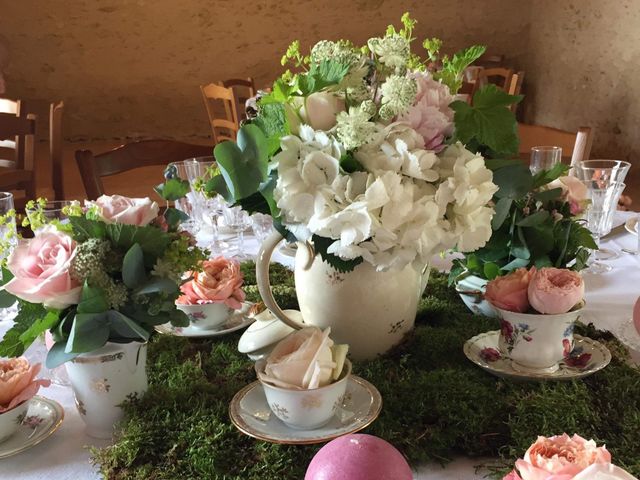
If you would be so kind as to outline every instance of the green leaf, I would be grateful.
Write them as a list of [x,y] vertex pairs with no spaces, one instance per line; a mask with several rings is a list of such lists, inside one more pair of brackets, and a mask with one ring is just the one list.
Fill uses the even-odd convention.
[[181,224],[189,219],[189,215],[177,209],[172,207],[167,207],[164,213],[164,218],[169,227],[173,229],[177,228]]
[[111,328],[118,336],[125,338],[148,340],[150,336],[150,332],[146,329],[130,318],[115,310],[111,310],[108,314],[110,322]]
[[537,226],[541,224],[549,218],[550,216],[549,212],[545,210],[540,210],[524,218],[516,223],[519,227],[530,227]]
[[537,258],[534,264],[534,266],[538,269],[546,267],[552,267],[553,265],[550,259],[547,255],[544,255]]
[[178,291],[179,287],[175,282],[167,278],[156,277],[152,277],[152,278],[133,292],[133,295],[141,295],[161,292],[170,294]]
[[523,267],[527,267],[529,263],[529,260],[527,260],[519,258],[516,258],[510,262],[502,267],[501,268],[502,271],[510,271]]
[[562,188],[555,188],[553,189],[539,191],[534,194],[534,198],[542,202],[546,202],[558,199],[562,194]]
[[501,168],[509,166],[522,166],[523,164],[522,160],[516,159],[492,158],[485,158],[485,165],[489,170],[495,171]]
[[267,138],[269,143],[269,156],[272,156],[280,147],[280,137],[290,134],[290,129],[288,124],[283,103],[268,103],[264,104],[260,101],[259,108],[259,116],[251,122],[259,127]]
[[125,251],[129,249],[136,243],[140,246],[145,255],[145,261],[147,265],[153,264],[157,258],[163,255],[171,240],[171,236],[155,227],[149,226],[140,227],[132,225],[116,224],[105,225],[105,233],[114,246]]
[[101,221],[87,219],[83,216],[70,216],[69,221],[73,228],[72,233],[73,238],[78,241],[83,242],[90,238],[105,238],[106,232],[106,224]]
[[493,84],[489,84],[475,93],[473,99],[473,106],[459,100],[451,103],[450,107],[454,110],[455,138],[466,144],[474,139],[498,154],[516,155],[518,151],[518,144],[517,125],[515,115],[508,107],[512,104],[520,101],[523,96],[513,96],[503,91]]
[[83,353],[95,350],[105,345],[108,340],[110,332],[109,321],[106,312],[100,313],[76,313],[65,348],[65,353]]
[[500,269],[497,264],[491,262],[489,263],[485,263],[483,267],[484,274],[485,278],[489,280],[493,280],[495,278],[500,275]]
[[54,328],[57,324],[59,320],[61,312],[60,310],[50,310],[42,317],[35,320],[29,328],[20,335],[19,340],[25,345],[29,345],[35,341],[39,335],[50,329]]
[[156,186],[154,190],[159,196],[168,201],[174,201],[184,197],[190,190],[190,185],[188,181],[177,178],[171,178],[165,182]]
[[500,187],[495,196],[498,198],[510,198],[514,200],[523,198],[531,189],[533,183],[533,179],[529,170],[525,165],[519,164],[498,169],[493,174],[493,182]]
[[103,313],[109,309],[109,303],[107,300],[103,290],[99,288],[91,287],[86,281],[82,290],[80,303],[78,304],[77,309],[78,314],[92,314]]
[[350,62],[342,63],[335,60],[324,60],[319,63],[312,64],[309,70],[306,74],[302,74],[298,75],[298,87],[302,95],[306,97],[313,93],[320,91],[330,86],[339,84],[350,70]]
[[525,260],[529,260],[531,256],[529,249],[525,246],[516,245],[511,248],[510,253],[512,256]]
[[128,288],[133,289],[137,288],[141,284],[146,281],[147,276],[144,265],[144,255],[142,249],[139,244],[135,243],[129,249],[124,256],[122,266],[122,278],[124,283]]
[[333,254],[327,252],[327,248],[336,240],[316,235],[313,235],[312,240],[316,253],[320,254],[322,259],[339,272],[344,273],[350,272],[358,265],[363,262],[362,256],[352,260],[345,260]]
[[10,270],[9,270],[4,266],[1,267],[1,272],[0,285],[4,286],[5,285],[11,280],[15,277],[14,276]]
[[57,367],[77,357],[80,353],[69,353],[65,352],[66,342],[56,342],[49,351],[46,358],[45,364],[47,368],[52,369]]
[[216,145],[214,153],[230,194],[236,201],[249,196],[257,191],[261,183],[267,179],[269,147],[267,143],[267,139],[260,129],[254,125],[245,125],[240,128],[237,138],[237,143],[228,141]]
[[23,334],[35,323],[47,315],[46,309],[40,304],[34,304],[20,300],[18,313],[14,320],[14,324],[5,334],[0,343],[0,357],[14,357],[19,356],[30,346],[31,342],[24,342],[21,338]]
[[533,184],[533,188],[538,188],[549,183],[558,178],[567,174],[570,168],[570,166],[561,163],[554,165],[550,170],[543,170],[537,173],[534,177]]
[[508,197],[503,197],[496,203],[495,208],[495,212],[491,225],[492,229],[495,230],[499,229],[502,225],[507,217],[512,206],[513,202],[512,198]]
[[346,152],[340,159],[340,166],[344,171],[348,173],[352,173],[358,171],[367,171],[358,160],[357,161],[352,152]]
[[225,180],[221,173],[213,177],[207,181],[204,188],[206,193],[211,196],[215,194],[221,195],[227,202],[233,203],[234,201],[233,196],[227,187]]
[[444,57],[442,61],[442,69],[438,72],[434,72],[434,78],[441,81],[448,86],[452,94],[457,93],[463,82],[463,71],[483,54],[486,50],[486,46],[475,45],[455,53],[451,59]]
[[0,291],[0,308],[8,308],[12,306],[17,300],[17,297],[7,291],[3,289],[1,290]]

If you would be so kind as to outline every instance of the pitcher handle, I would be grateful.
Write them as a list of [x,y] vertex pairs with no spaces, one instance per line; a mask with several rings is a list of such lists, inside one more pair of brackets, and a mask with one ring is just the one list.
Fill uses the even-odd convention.
[[284,238],[278,231],[274,230],[261,245],[256,262],[256,273],[258,288],[260,294],[265,305],[276,317],[287,325],[295,329],[300,329],[305,326],[295,321],[286,315],[279,306],[272,294],[269,276],[269,267],[272,255],[275,248]]

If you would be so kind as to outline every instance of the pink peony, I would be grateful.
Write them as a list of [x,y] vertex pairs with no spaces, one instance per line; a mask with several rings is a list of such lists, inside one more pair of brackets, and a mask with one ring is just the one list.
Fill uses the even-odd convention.
[[433,79],[430,73],[416,72],[410,75],[417,81],[418,90],[414,105],[409,108],[407,112],[400,116],[397,120],[406,122],[423,137],[426,149],[430,150],[439,151],[444,147],[444,141],[446,137],[451,135],[453,131],[454,112],[449,106],[455,99],[447,86]]
[[13,358],[6,360],[0,360],[0,414],[10,410],[27,400],[33,397],[41,386],[46,387],[50,385],[50,381],[45,379],[35,379],[41,368],[41,364],[30,365],[26,358]]
[[561,480],[586,479],[594,477],[579,475],[593,465],[598,464],[611,464],[611,456],[604,446],[599,448],[593,440],[588,441],[578,435],[570,437],[566,434],[547,438],[540,436],[525,454],[524,459],[517,460],[516,465],[519,476],[515,472],[511,472],[504,480]]
[[564,176],[559,178],[548,184],[548,189],[561,188],[562,190],[562,197],[570,206],[570,213],[573,215],[578,215],[583,212],[588,201],[588,193],[586,185],[579,179],[573,176]]
[[559,314],[568,312],[583,299],[585,289],[583,280],[579,273],[567,269],[547,268],[542,268],[534,273],[529,284],[528,291],[529,302],[534,309],[540,313],[545,314]]
[[95,202],[85,202],[89,205],[95,205],[99,207],[102,219],[107,223],[116,223],[139,226],[145,226],[152,222],[158,215],[159,209],[158,204],[148,198],[130,198],[118,195],[107,196],[102,194]]
[[192,272],[193,279],[187,282],[180,287],[183,294],[177,300],[177,304],[188,305],[214,303],[224,303],[229,307],[237,310],[243,307],[241,303],[246,298],[242,288],[243,278],[238,261],[218,257],[202,263],[202,272]]
[[75,256],[76,242],[69,236],[50,226],[41,229],[33,239],[20,243],[11,254],[8,260],[8,268],[15,277],[5,285],[6,291],[26,301],[33,303],[42,303],[46,307],[60,309],[79,302],[82,288],[79,282],[71,277],[69,270],[72,261]]
[[493,305],[498,308],[509,311],[523,313],[529,309],[528,288],[531,277],[535,271],[535,266],[529,271],[523,268],[518,269],[505,276],[497,277],[489,282],[486,287],[485,298]]

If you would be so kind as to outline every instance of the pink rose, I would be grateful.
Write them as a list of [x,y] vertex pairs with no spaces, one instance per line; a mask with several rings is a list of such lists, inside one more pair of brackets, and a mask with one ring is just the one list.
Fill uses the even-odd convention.
[[534,273],[529,284],[528,291],[529,302],[534,309],[540,313],[545,314],[559,314],[568,312],[583,299],[585,289],[583,280],[579,273],[567,269],[547,268],[543,268]]
[[485,298],[493,305],[498,308],[509,311],[523,313],[529,309],[528,290],[530,278],[535,271],[535,266],[529,271],[524,268],[518,269],[505,276],[497,277],[489,282],[486,287]]
[[572,176],[562,176],[548,184],[548,189],[561,188],[562,190],[562,198],[570,204],[570,213],[573,215],[577,215],[583,212],[588,201],[588,191],[586,185],[576,177]]
[[417,81],[418,90],[414,104],[403,115],[399,116],[397,120],[406,122],[423,137],[426,149],[438,151],[442,150],[445,138],[453,133],[454,112],[449,106],[455,99],[447,86],[433,79],[430,73],[416,72],[409,75]]
[[180,286],[182,294],[177,300],[178,304],[188,305],[214,303],[224,303],[229,307],[237,310],[243,307],[241,303],[245,298],[245,294],[241,288],[243,284],[243,278],[238,261],[219,257],[202,263],[202,272],[192,272],[193,279]]
[[337,114],[345,110],[345,104],[344,100],[335,94],[326,92],[317,92],[306,97],[303,107],[300,112],[303,119],[314,129],[327,131],[337,124]]
[[35,303],[43,303],[45,307],[60,309],[79,302],[82,288],[79,282],[71,277],[69,270],[76,251],[76,242],[68,235],[57,230],[51,226],[41,228],[33,239],[21,242],[11,254],[8,260],[8,268],[15,277],[5,285],[6,291],[28,302]]
[[599,448],[593,440],[588,441],[578,435],[571,437],[566,434],[547,438],[540,436],[525,454],[524,459],[517,460],[516,465],[519,476],[514,471],[505,478],[511,480],[562,480],[587,479],[592,477],[579,475],[595,464],[602,464],[606,465],[611,463],[611,456],[604,446]]
[[0,414],[12,409],[27,400],[33,397],[37,392],[40,386],[46,387],[50,385],[50,381],[46,379],[35,379],[41,368],[41,364],[36,364],[31,366],[26,358],[23,357],[19,358],[13,358],[6,360],[0,360]]
[[103,220],[107,223],[116,223],[139,226],[146,226],[158,216],[159,208],[157,203],[147,198],[130,198],[118,195],[107,196],[103,195],[94,202],[87,202],[88,205],[97,205],[100,210],[100,214]]

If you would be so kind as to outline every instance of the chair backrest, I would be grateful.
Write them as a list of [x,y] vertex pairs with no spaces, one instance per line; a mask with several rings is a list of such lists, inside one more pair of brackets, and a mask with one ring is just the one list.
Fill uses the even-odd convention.
[[528,155],[534,146],[558,146],[562,148],[563,152],[563,157],[571,159],[570,165],[575,166],[581,161],[589,159],[592,143],[591,127],[580,127],[577,132],[571,132],[549,127],[537,125],[531,125],[519,123],[518,130],[520,141],[519,151],[521,155]]
[[252,77],[248,77],[245,79],[230,79],[217,83],[227,88],[231,88],[234,92],[236,103],[236,111],[238,116],[238,120],[241,121],[246,118],[245,109],[245,105],[248,99],[256,95],[256,90],[254,81]]
[[[219,143],[225,140],[235,140],[237,132],[239,128],[239,121],[237,111],[237,101],[233,89],[212,83],[207,85],[200,86],[215,143]],[[223,114],[221,110],[225,110]]]
[[478,74],[476,83],[477,89],[489,83],[493,83],[494,84],[506,92],[508,92],[515,71],[509,68],[496,67],[494,68],[485,68],[479,71]]
[[204,145],[194,145],[171,140],[143,140],[119,146],[111,151],[95,155],[89,150],[78,150],[75,154],[76,161],[81,174],[88,200],[94,200],[105,193],[102,178],[138,168],[156,165],[164,165],[190,158],[202,156],[211,156],[213,147]]
[[64,194],[63,175],[62,167],[63,163],[63,147],[62,120],[64,109],[64,101],[50,104],[49,127],[49,150],[53,179],[52,179],[54,194],[56,200],[61,200],[65,198]]
[[[24,197],[28,199],[35,198],[36,194],[34,165],[35,161],[35,138],[37,119],[36,115],[28,113],[21,102],[3,99],[2,108],[8,112],[0,112],[0,167],[4,167],[0,172],[0,190],[7,191],[24,191]],[[16,207],[20,208],[25,202],[25,198],[15,200]]]

